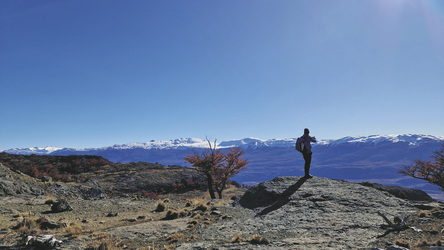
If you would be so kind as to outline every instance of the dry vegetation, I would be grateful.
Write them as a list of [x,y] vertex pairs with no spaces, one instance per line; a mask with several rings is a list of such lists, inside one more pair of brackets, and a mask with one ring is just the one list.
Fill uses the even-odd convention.
[[[191,191],[183,194],[170,194],[161,196],[157,199],[114,198],[99,200],[68,200],[75,210],[59,213],[50,213],[50,206],[54,201],[54,197],[2,197],[4,204],[0,211],[0,246],[14,246],[21,240],[23,235],[33,235],[52,234],[58,239],[63,241],[64,247],[88,247],[97,248],[101,246],[105,249],[119,249],[123,248],[136,249],[174,249],[175,245],[185,242],[197,241],[201,239],[196,232],[200,228],[230,217],[217,214],[211,214],[211,209],[229,203],[229,200],[223,200],[211,201],[203,191]],[[141,235],[147,231],[154,229],[148,225],[160,222],[170,223],[173,228],[178,223],[182,223],[177,219],[183,219],[186,226],[182,231],[173,231],[166,236],[158,237],[136,237],[129,239],[119,236],[120,228],[123,232],[127,226],[140,226],[139,230]],[[232,187],[226,191],[226,197],[244,192],[243,190]],[[48,222],[57,225],[57,228],[49,228],[45,226]],[[118,230],[109,232],[113,229]]]
[[388,243],[411,249],[428,249],[433,246],[443,246],[444,220],[441,218],[433,216],[433,212],[440,211],[440,207],[434,207],[434,208],[418,210],[416,214],[411,215],[407,220],[408,229],[400,231],[391,231],[376,241],[374,246],[383,247],[387,247]]

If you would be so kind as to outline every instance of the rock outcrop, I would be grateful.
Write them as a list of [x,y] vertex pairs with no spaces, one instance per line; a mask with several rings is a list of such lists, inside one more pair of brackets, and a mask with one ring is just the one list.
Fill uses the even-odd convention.
[[[257,234],[270,239],[271,243],[263,249],[349,249],[372,248],[371,243],[386,232],[381,226],[386,222],[378,213],[382,213],[392,220],[395,216],[402,218],[415,212],[415,207],[408,201],[370,187],[341,180],[336,180],[315,177],[311,179],[307,179],[300,177],[278,177],[273,180],[261,183],[251,188],[242,196],[235,200],[233,209],[239,211],[243,218],[222,224],[215,224],[206,230],[207,234],[201,237],[211,239],[221,239],[227,236],[227,232],[233,236],[240,234],[245,237]],[[222,246],[232,250],[237,246],[230,243]],[[214,246],[208,242],[202,246]],[[191,247],[192,243],[182,247]]]
[[361,185],[372,187],[378,189],[378,190],[387,192],[399,198],[415,201],[434,201],[434,199],[427,194],[427,193],[422,190],[403,187],[397,186],[387,186],[376,183],[362,182]]
[[79,198],[88,200],[95,199],[102,199],[106,198],[106,194],[103,189],[100,185],[93,181],[89,181],[80,185],[72,185],[65,183],[55,183],[48,187],[48,191],[58,196],[63,197],[78,199]]
[[23,194],[38,195],[42,195],[46,192],[39,186],[35,179],[29,176],[22,173],[18,173],[14,172],[10,169],[4,165],[0,164],[0,196],[13,196]]

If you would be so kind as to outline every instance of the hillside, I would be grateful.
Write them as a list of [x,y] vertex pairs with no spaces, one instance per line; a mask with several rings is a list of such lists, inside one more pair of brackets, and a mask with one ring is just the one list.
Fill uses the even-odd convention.
[[[321,178],[306,179],[299,177],[278,177],[245,190],[232,188],[226,192],[225,197],[234,197],[230,200],[207,200],[202,192],[197,190],[179,194],[170,193],[159,197],[162,199],[118,196],[107,199],[97,199],[87,200],[80,197],[67,199],[72,210],[55,213],[51,212],[51,206],[46,204],[51,196],[30,196],[25,194],[5,197],[0,197],[2,204],[0,211],[0,247],[22,247],[20,234],[31,235],[44,235],[50,233],[60,240],[59,249],[85,248],[92,249],[112,247],[116,249],[126,248],[131,249],[146,247],[178,249],[357,249],[378,247],[383,249],[396,244],[406,246],[414,249],[440,245],[443,241],[444,217],[444,204],[432,201],[411,201],[398,198],[387,192],[380,191],[372,187],[340,180]],[[406,227],[396,231],[392,230],[379,213],[384,214],[391,222],[396,217],[403,218],[408,215]],[[159,210],[160,203],[166,204],[166,208]]]
[[[89,195],[91,187],[95,189],[94,193],[98,196],[109,196],[113,195],[122,196],[146,194],[154,195],[158,193],[181,192],[197,189],[201,189],[205,187],[202,177],[196,170],[189,168],[177,166],[165,166],[160,164],[143,162],[131,163],[113,163],[100,156],[84,155],[57,156],[47,155],[15,155],[2,152],[0,155],[0,163],[12,170],[19,174],[34,177],[38,180],[46,182],[48,187],[54,191],[60,190],[72,197],[84,197]],[[77,184],[75,188],[65,185],[69,181]],[[56,185],[49,185],[54,181],[62,181]],[[13,185],[8,185],[8,189],[13,188]]]

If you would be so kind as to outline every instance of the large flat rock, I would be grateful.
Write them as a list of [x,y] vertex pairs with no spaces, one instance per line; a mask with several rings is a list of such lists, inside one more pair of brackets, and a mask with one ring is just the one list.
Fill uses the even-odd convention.
[[[335,180],[324,178],[305,179],[301,177],[278,177],[273,180],[261,183],[249,189],[237,202],[235,209],[250,211],[250,216],[246,211],[243,219],[221,224],[216,224],[209,229],[207,238],[218,239],[222,240],[239,233],[245,237],[257,234],[270,238],[273,244],[259,248],[270,249],[355,249],[371,247],[371,243],[386,232],[380,225],[386,224],[378,212],[382,213],[392,220],[395,216],[402,217],[414,213],[415,209],[409,201],[398,198],[386,192],[380,191],[374,188],[341,180]],[[237,245],[231,244],[225,244],[226,249],[235,249]],[[251,246],[255,249],[259,246]]]

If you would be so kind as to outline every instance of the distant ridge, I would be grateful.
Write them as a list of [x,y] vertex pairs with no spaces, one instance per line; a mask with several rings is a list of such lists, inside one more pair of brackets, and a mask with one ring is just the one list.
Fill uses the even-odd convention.
[[[164,141],[136,142],[134,143],[120,144],[98,148],[87,148],[83,149],[65,148],[61,148],[52,146],[46,147],[20,148],[15,148],[6,150],[2,152],[14,154],[22,154],[27,155],[32,154],[43,155],[56,153],[59,151],[75,151],[80,152],[84,151],[111,150],[146,149],[176,149],[199,148],[206,148],[208,145],[207,141],[199,138],[182,138],[172,140]],[[408,142],[410,146],[414,146],[429,142],[444,142],[444,136],[439,136],[412,134],[402,134],[398,135],[381,135],[359,136],[350,136],[339,139],[321,139],[313,146],[322,145],[332,145],[330,146],[349,143],[363,143],[378,144],[386,142],[394,143],[401,142]],[[255,138],[243,138],[245,139],[223,141],[217,144],[219,148],[226,148],[235,147],[246,148],[269,147],[293,147],[296,138],[276,139],[270,139],[266,140]]]
[[[318,177],[324,177],[332,179],[343,179],[354,182],[367,182],[421,189],[436,199],[444,200],[444,196],[437,186],[431,185],[424,181],[401,175],[397,171],[404,166],[411,164],[415,159],[429,160],[433,153],[441,148],[444,143],[444,137],[440,136],[408,134],[400,135],[386,135],[352,136],[334,140],[318,140],[317,144],[313,144],[313,157],[311,173]],[[16,154],[57,155],[63,156],[72,155],[92,155],[101,156],[112,162],[140,162],[159,163],[165,165],[171,165],[190,166],[184,161],[185,156],[208,146],[208,142],[202,139],[194,138],[183,138],[167,141],[151,141],[143,143],[135,143],[119,144],[107,147],[84,149],[76,149],[51,147],[15,149],[5,150],[6,153]],[[295,138],[262,140],[257,138],[243,138],[245,139],[222,141],[217,146],[223,150],[232,147],[240,147],[245,153],[243,157],[249,161],[246,170],[241,172],[232,179],[242,184],[253,185],[280,176],[299,176],[303,174],[304,161],[302,155],[294,149]]]

